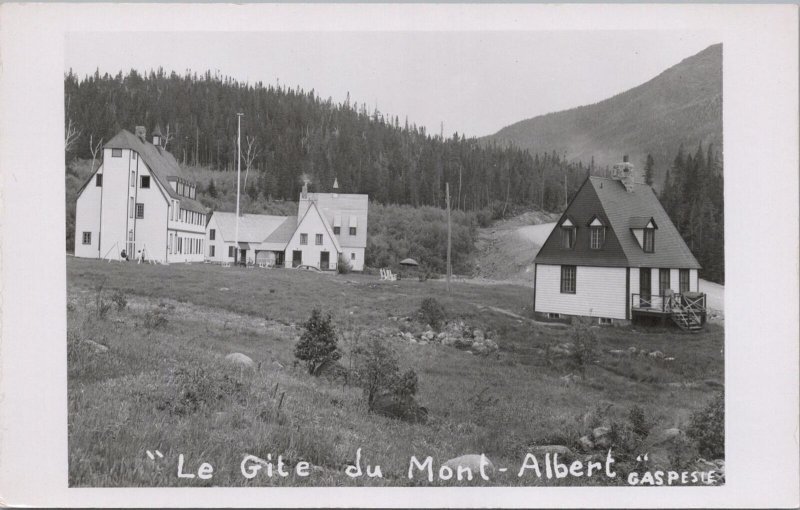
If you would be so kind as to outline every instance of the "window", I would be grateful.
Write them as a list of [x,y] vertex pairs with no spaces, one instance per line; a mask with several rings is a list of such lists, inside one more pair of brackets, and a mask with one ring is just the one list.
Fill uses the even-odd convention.
[[308,243],[308,234],[302,233],[300,235],[300,244],[303,245],[307,245]]
[[679,269],[679,289],[680,293],[689,292],[690,290],[690,273],[689,269]]
[[338,226],[334,226],[333,229],[334,235],[340,235],[340,227]]
[[671,284],[670,283],[670,269],[661,268],[659,271],[659,292],[661,296],[664,296],[670,288]]
[[182,252],[183,254],[182,247],[183,249],[182,242],[183,237],[178,236],[177,245],[177,253],[181,254]]
[[131,187],[135,187],[136,183],[135,173],[136,172],[132,171],[130,173],[130,185]]
[[561,293],[565,293],[576,294],[576,266],[568,266],[564,265],[566,266],[561,266]]
[[357,228],[355,227],[349,227],[349,234],[352,236],[356,236]]
[[134,217],[134,199],[135,198],[131,197],[129,199],[129,217],[132,218]]
[[95,182],[97,187],[102,187],[103,181],[103,175],[98,173],[96,176]]
[[91,232],[83,232],[82,235],[82,244],[85,245],[90,245],[91,243]]
[[169,240],[168,247],[168,251],[171,255],[173,253],[174,241],[174,237],[173,233],[169,233]]
[[133,151],[130,152],[132,161],[137,159],[137,153]]
[[228,256],[229,258],[233,258],[235,255],[235,249],[233,246],[229,246],[228,252]]
[[643,246],[644,252],[649,253],[654,253],[654,236],[655,230],[651,228],[646,228],[648,229],[644,229]]
[[590,238],[591,242],[590,245],[591,249],[600,249],[603,247],[605,240],[605,227],[590,227]]
[[215,229],[210,229],[209,234],[209,238],[211,241],[215,240]]
[[353,252],[351,252],[351,260],[355,260],[356,256],[357,255]]
[[144,215],[144,204],[142,203],[137,203],[136,206],[136,218],[139,219],[143,219]]
[[612,319],[610,318],[605,318],[601,317],[599,318],[598,319],[598,324],[603,325],[611,325],[612,323]]
[[569,249],[573,248],[575,243],[576,231],[575,227],[562,227],[561,231],[562,235],[562,248]]
[[112,157],[122,157],[122,149],[112,149]]
[[150,188],[150,176],[141,176],[140,179],[140,188]]
[[552,312],[547,315],[549,319],[560,319],[561,317],[562,316],[558,313],[552,313]]
[[316,234],[315,239],[315,245],[319,245],[318,246],[323,244],[323,235],[321,234]]
[[209,248],[209,257],[215,257],[215,246],[213,245],[212,244]]

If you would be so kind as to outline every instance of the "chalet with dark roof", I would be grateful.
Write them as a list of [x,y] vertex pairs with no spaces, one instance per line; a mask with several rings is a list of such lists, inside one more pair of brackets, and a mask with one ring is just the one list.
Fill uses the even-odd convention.
[[163,146],[160,127],[153,129],[151,142],[147,140],[145,127],[137,126],[134,133],[122,130],[104,145],[101,165],[79,191],[76,209],[76,230],[75,255],[79,257],[113,259],[128,258],[164,262],[202,262],[204,258],[205,230],[208,211],[196,198],[196,187],[193,181],[184,176],[175,158]]
[[705,323],[705,296],[699,292],[698,273],[700,266],[667,214],[650,186],[636,181],[634,167],[626,159],[613,167],[611,178],[593,176],[586,179],[568,206],[534,260],[535,276],[534,309],[538,317],[546,319],[560,319],[572,316],[596,317],[600,323],[624,322],[640,319],[671,319],[683,329],[696,331]]

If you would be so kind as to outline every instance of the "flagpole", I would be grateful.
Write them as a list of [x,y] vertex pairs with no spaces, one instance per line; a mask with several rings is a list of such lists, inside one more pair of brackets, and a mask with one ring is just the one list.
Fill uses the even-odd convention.
[[240,181],[241,159],[241,117],[245,114],[241,113],[237,113],[238,132],[237,137],[237,190],[236,211],[235,234],[235,262],[238,262],[238,257],[240,252],[239,247],[239,230],[240,200]]

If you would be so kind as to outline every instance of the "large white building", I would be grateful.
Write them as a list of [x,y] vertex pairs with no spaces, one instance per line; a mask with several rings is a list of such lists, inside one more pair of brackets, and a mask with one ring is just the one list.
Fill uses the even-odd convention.
[[76,228],[75,253],[77,257],[118,259],[124,256],[131,259],[140,257],[163,262],[200,262],[204,260],[207,210],[195,197],[196,191],[195,184],[184,177],[175,158],[161,146],[161,134],[159,128],[154,129],[152,142],[147,140],[145,127],[137,126],[134,134],[124,129],[104,145],[101,165],[79,191],[76,208]]
[[215,212],[211,215],[206,234],[207,260],[214,262],[249,262],[279,267],[296,267],[300,265],[309,265],[324,270],[335,270],[340,257],[348,261],[353,270],[362,272],[367,238],[368,196],[363,194],[309,193],[305,184],[298,203],[298,215],[289,217],[249,214],[240,215],[238,225],[238,244],[237,239],[235,212]]
[[540,319],[560,319],[572,316],[594,317],[603,322],[655,319],[663,321],[670,318],[682,328],[690,330],[699,329],[705,321],[705,296],[699,293],[698,272],[700,266],[660,203],[651,187],[636,181],[634,169],[626,157],[623,163],[614,166],[612,178],[588,177],[580,188],[535,258],[534,310]]

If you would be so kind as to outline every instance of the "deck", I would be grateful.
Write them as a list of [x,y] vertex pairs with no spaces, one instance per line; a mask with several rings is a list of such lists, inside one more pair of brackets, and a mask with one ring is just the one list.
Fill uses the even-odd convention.
[[687,292],[685,293],[669,293],[661,295],[651,295],[631,294],[630,306],[632,319],[648,317],[661,319],[663,324],[669,317],[682,329],[688,331],[696,331],[702,328],[706,321],[706,294],[697,292]]

